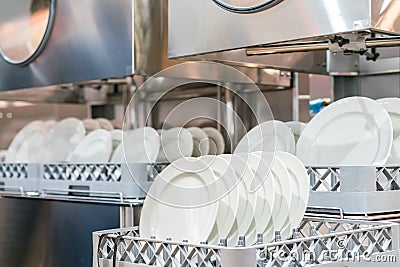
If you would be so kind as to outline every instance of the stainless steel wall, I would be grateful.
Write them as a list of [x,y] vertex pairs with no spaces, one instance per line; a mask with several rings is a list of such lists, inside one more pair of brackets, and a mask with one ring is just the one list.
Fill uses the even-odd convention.
[[92,266],[92,232],[98,230],[119,228],[119,207],[115,205],[81,203],[44,200],[35,200],[12,198],[0,198],[0,266],[5,267],[87,267]]

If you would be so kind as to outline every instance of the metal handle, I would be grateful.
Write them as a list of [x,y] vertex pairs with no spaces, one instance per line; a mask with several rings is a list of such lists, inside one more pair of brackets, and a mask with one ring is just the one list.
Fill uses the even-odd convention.
[[[246,49],[246,55],[249,56],[269,55],[274,54],[280,54],[296,52],[307,52],[323,50],[329,50],[329,41],[315,41],[313,42],[299,42],[287,44],[281,44],[250,48]],[[390,37],[386,38],[367,38],[365,41],[365,48],[391,47],[400,46],[400,37]]]
[[269,0],[259,4],[251,6],[245,7],[241,7],[230,4],[225,0],[211,0],[219,6],[231,12],[240,13],[252,13],[267,9],[272,7],[278,4],[284,0]]

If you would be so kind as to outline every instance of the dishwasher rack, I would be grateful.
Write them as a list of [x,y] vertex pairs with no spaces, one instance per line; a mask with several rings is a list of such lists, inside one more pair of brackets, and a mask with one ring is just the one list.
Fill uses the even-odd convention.
[[[155,177],[169,164],[165,163],[149,164],[142,163],[130,164],[122,163],[118,164],[62,163],[34,164],[18,163],[13,164],[1,163],[0,168],[0,195],[36,195],[42,197],[78,197],[90,199],[105,199],[117,202],[133,199],[142,199],[146,197],[146,193]],[[336,167],[330,167],[307,167],[310,184],[309,211],[315,213],[322,212],[340,214],[347,218],[351,216],[363,219],[371,215],[391,213],[400,213],[400,166],[375,167],[371,166],[358,166]]]
[[307,170],[310,181],[310,195],[308,204],[314,212],[318,210],[337,213],[339,211],[345,215],[366,218],[371,215],[393,213],[400,213],[400,207],[400,170],[400,166],[384,166],[380,167],[370,166],[347,166],[345,167],[308,167]]
[[372,266],[397,266],[400,260],[399,245],[399,225],[395,223],[315,218],[305,218],[290,240],[257,245],[232,247],[190,244],[186,242],[177,242],[170,240],[145,239],[140,237],[140,231],[139,227],[93,232],[93,267],[127,267],[150,266],[181,267],[239,267],[296,266],[300,267],[313,265],[334,266],[338,263],[345,263],[345,266],[363,266],[367,265]]
[[168,164],[162,163],[152,164],[136,163],[128,164],[124,163],[116,164],[107,163],[103,164],[95,163],[59,163],[37,164],[15,163],[9,164],[3,162],[0,166],[0,195],[43,196],[41,197],[56,196],[73,196],[102,199],[100,198],[113,199],[122,202],[127,199],[140,199],[144,198],[154,179]]

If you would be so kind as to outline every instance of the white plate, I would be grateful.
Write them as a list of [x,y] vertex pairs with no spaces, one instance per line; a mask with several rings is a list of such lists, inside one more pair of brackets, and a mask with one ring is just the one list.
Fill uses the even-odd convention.
[[172,162],[178,159],[185,157],[191,157],[193,150],[193,139],[191,133],[185,128],[176,127],[168,130],[163,130],[161,133],[161,145],[157,160],[159,162]]
[[[272,164],[269,164],[258,156],[254,154],[243,153],[241,154],[235,154],[245,160],[248,166],[252,169],[254,176],[251,183],[249,190],[250,190],[249,195],[255,195],[255,202],[253,207],[254,209],[255,229],[256,233],[263,233],[272,215],[272,208],[274,205],[275,194],[274,187],[275,182],[271,170]],[[268,161],[272,163],[272,160]]]
[[294,135],[295,141],[296,145],[297,143],[297,142],[305,128],[306,128],[307,124],[302,122],[294,121],[289,121],[291,122],[286,122],[286,124],[292,131]]
[[44,122],[50,131],[57,123],[57,121],[55,120],[46,120],[48,121],[44,121]]
[[284,229],[281,234],[282,239],[286,239],[291,235],[291,230],[297,228],[301,222],[304,216],[308,202],[309,195],[310,189],[309,182],[309,178],[305,167],[299,159],[293,155],[289,153],[281,152],[276,152],[275,154],[285,165],[289,173],[290,178],[293,191],[292,192],[292,200],[290,204],[290,208],[289,219],[282,229]]
[[204,155],[208,155],[209,153],[209,140],[207,134],[201,129],[197,127],[191,127],[186,129],[191,133],[193,140],[194,145],[193,149],[192,156],[197,157]]
[[234,152],[235,153],[246,153],[258,151],[272,152],[279,151],[283,151],[295,154],[295,141],[294,136],[291,130],[284,122],[274,120],[261,123],[253,128],[241,139]]
[[388,159],[387,164],[399,165],[400,163],[400,99],[398,98],[383,98],[385,99],[380,99],[376,101],[389,113],[390,118],[392,122],[393,130],[393,142],[389,158]]
[[292,187],[291,182],[288,171],[285,166],[283,162],[274,155],[274,153],[266,152],[254,152],[254,154],[262,158],[266,162],[267,166],[271,166],[272,175],[274,179],[275,196],[274,201],[274,205],[272,209],[272,214],[271,219],[266,228],[264,232],[264,241],[268,242],[274,240],[274,233],[277,231],[282,231],[283,228],[289,216],[289,212],[290,204],[292,200]]
[[98,118],[96,119],[95,119],[98,123],[101,129],[104,129],[110,131],[114,129],[114,127],[111,122],[111,121],[105,118]]
[[90,132],[101,128],[98,122],[99,121],[97,121],[93,119],[85,119],[81,121],[83,122],[86,132],[88,133]]
[[214,231],[210,240],[208,240],[210,244],[217,244],[221,238],[227,239],[235,221],[239,203],[239,194],[236,188],[239,181],[236,177],[235,172],[227,160],[214,156],[206,156],[200,157],[200,160],[204,162],[215,174],[218,197],[220,203]]
[[218,155],[224,153],[225,149],[225,143],[224,139],[222,135],[217,129],[210,127],[204,127],[206,128],[202,128],[202,129],[207,135],[209,139],[209,154],[212,155]]
[[21,129],[14,138],[11,143],[8,149],[6,156],[5,161],[11,163],[41,163],[41,152],[43,148],[45,139],[48,132],[48,128],[47,124],[41,121],[33,121]]
[[115,120],[111,120],[111,124],[113,125],[114,129],[121,129],[121,131],[124,127],[122,126],[124,126],[124,122],[122,120],[118,120],[114,119]]
[[169,165],[157,176],[150,189],[144,202],[141,214],[140,227],[142,237],[147,238],[154,236],[158,239],[172,238],[172,240],[181,242],[186,239],[191,243],[198,243],[207,241],[215,223],[218,211],[217,190],[214,183],[215,179],[213,171],[206,166],[202,161],[197,158],[182,158]]
[[298,141],[296,152],[301,161],[307,166],[337,166],[354,165],[358,166],[371,165],[382,165],[386,164],[392,146],[393,134],[392,124],[389,116],[382,106],[375,101],[371,99],[363,97],[349,97],[333,103],[324,109],[311,120]]
[[116,129],[111,131],[110,132],[112,140],[113,148],[112,150],[114,154],[117,148],[120,144],[122,142],[123,136],[123,131],[120,129]]
[[45,141],[43,156],[43,162],[59,162],[66,161],[69,155],[80,141],[84,138],[86,132],[82,121],[75,118],[67,118],[57,123],[49,133]]
[[150,127],[145,127],[123,132],[123,139],[115,151],[111,159],[111,162],[116,163],[126,162],[129,163],[153,163],[156,161],[159,149],[160,149],[160,139],[158,134],[156,130]]
[[240,181],[238,184],[237,190],[239,191],[240,199],[237,215],[236,217],[238,225],[238,236],[245,236],[248,232],[252,222],[254,219],[254,214],[255,194],[250,194],[248,193],[254,174],[250,167],[246,163],[246,162],[236,155],[226,154],[222,154],[217,156],[228,161],[231,167],[234,169],[236,176]]
[[91,132],[83,138],[71,153],[68,157],[67,161],[77,163],[106,163],[109,161],[112,151],[112,141],[110,132],[102,129],[98,129]]

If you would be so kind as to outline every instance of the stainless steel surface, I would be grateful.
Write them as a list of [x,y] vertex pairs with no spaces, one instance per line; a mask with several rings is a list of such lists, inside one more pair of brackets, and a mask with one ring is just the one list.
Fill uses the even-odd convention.
[[29,1],[23,0],[14,0],[11,5],[9,4],[3,5],[0,11],[0,56],[9,63],[19,65],[28,63],[41,53],[41,51],[45,46],[52,29],[55,13],[55,1],[47,0],[33,0]]
[[[33,87],[74,82],[129,75],[132,74],[151,75],[174,63],[167,59],[167,1],[159,0],[119,0],[115,1],[101,0],[90,0],[80,1],[78,6],[74,0],[59,0],[56,5],[54,26],[45,48],[33,62],[24,66],[15,66],[0,58],[0,90]],[[6,4],[13,8],[14,0]]]
[[[186,0],[170,0],[169,27],[169,57],[179,57],[241,48],[259,45],[324,36],[348,32],[359,32],[371,30],[400,34],[400,26],[399,22],[400,12],[396,7],[400,4],[398,0],[363,0],[350,2],[345,0],[323,1],[304,0],[284,1],[275,7],[267,10],[246,16],[227,11],[217,5],[213,5],[211,0],[206,1]],[[203,19],[206,13],[211,23],[204,23]],[[194,40],[193,42],[182,42],[188,38]],[[263,25],[261,32],[259,25]]]
[[[399,253],[399,225],[394,223],[341,220],[305,217],[300,225],[298,231],[294,231],[295,238],[291,240],[263,244],[262,240],[258,245],[243,247],[233,247],[215,246],[203,244],[192,244],[175,240],[167,241],[161,240],[140,238],[139,227],[102,231],[93,233],[93,267],[114,265],[118,267],[127,266],[169,266],[173,267],[194,266],[240,267],[291,266],[337,266],[345,261],[347,266],[368,266],[367,260],[363,259],[361,255],[366,251],[370,252],[372,262],[369,266],[381,266],[372,260],[381,255],[389,255],[396,261],[383,263],[382,266],[397,266],[397,257]],[[359,255],[360,262],[353,259],[349,255]],[[335,253],[336,257],[332,257],[331,253]]]
[[247,13],[258,12],[272,7],[278,4],[284,0],[247,0],[244,4],[243,1],[237,0],[213,0],[216,4],[225,9],[232,12],[243,13]]
[[[253,57],[246,56],[246,48],[256,49],[264,49],[257,46],[274,45],[290,46],[293,41],[321,42],[346,33],[358,33],[367,35],[372,32],[376,33],[379,38],[400,34],[400,12],[398,8],[399,0],[374,0],[348,1],[344,0],[324,1],[302,0],[284,1],[272,8],[258,12],[244,15],[229,11],[215,4],[211,4],[212,0],[202,1],[170,0],[169,45],[169,56],[173,58],[180,58],[198,60],[211,60],[236,65],[258,67],[267,67],[311,73],[330,73],[326,52],[322,51],[309,52],[305,53],[299,52],[288,55],[272,55]],[[209,23],[203,23],[204,14],[211,18]],[[195,42],[183,42],[188,38]],[[396,71],[400,73],[400,67],[396,66]],[[372,67],[376,62],[368,62]],[[393,70],[392,66],[388,69],[382,71]],[[389,45],[397,45],[396,41]],[[327,48],[324,43],[322,48]],[[263,25],[261,30],[259,25]]]
[[119,227],[119,207],[114,205],[57,201],[10,198],[0,198],[0,244],[1,248],[0,255],[0,266],[5,267],[87,267],[92,265],[92,250],[91,233],[100,229]]

